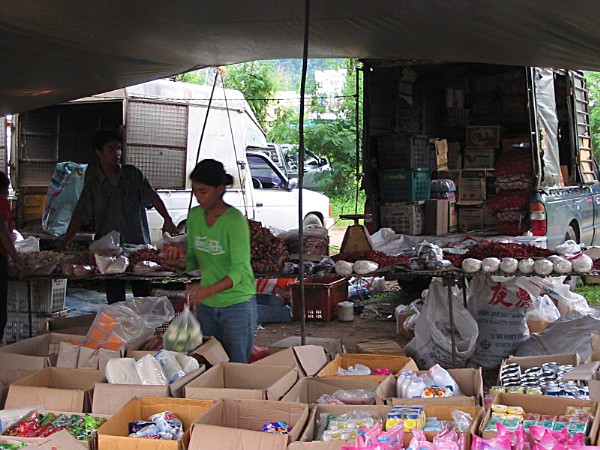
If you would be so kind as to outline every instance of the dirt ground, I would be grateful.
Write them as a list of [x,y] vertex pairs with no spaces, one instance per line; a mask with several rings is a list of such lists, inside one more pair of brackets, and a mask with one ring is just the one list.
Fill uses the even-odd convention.
[[[375,339],[387,339],[395,341],[402,347],[408,342],[401,336],[396,335],[396,323],[393,313],[394,304],[390,301],[367,303],[365,311],[360,318],[357,314],[352,322],[343,322],[336,319],[327,322],[317,321],[305,321],[306,337],[340,338],[343,346],[347,352],[354,352],[357,343]],[[255,336],[255,345],[266,347],[288,336],[301,336],[301,325],[299,321],[286,323],[276,323],[262,324]],[[334,227],[329,231],[330,241],[330,246],[332,254],[338,253],[347,227]]]

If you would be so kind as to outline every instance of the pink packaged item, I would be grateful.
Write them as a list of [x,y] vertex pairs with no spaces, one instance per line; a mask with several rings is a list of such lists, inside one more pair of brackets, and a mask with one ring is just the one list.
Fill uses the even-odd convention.
[[391,374],[392,373],[389,369],[385,368],[376,368],[371,370],[371,375],[382,375],[386,376]]
[[474,435],[472,441],[471,450],[511,450],[511,441],[509,436],[505,436],[493,438],[488,440],[483,439],[478,436]]

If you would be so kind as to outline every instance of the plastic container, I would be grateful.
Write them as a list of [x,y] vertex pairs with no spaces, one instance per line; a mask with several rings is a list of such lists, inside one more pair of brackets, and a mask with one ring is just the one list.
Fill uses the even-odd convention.
[[[329,321],[336,317],[337,313],[337,303],[348,300],[348,282],[346,278],[334,277],[323,277],[321,278],[306,278],[304,283],[305,305],[304,315],[306,320],[323,321]],[[300,282],[290,284],[293,309],[293,314],[294,320],[300,320],[302,314],[300,300]]]
[[442,387],[447,387],[449,386],[452,390],[452,396],[458,396],[462,395],[459,386],[449,373],[442,367],[438,364],[436,364],[429,369],[430,375],[436,384]]
[[354,303],[349,301],[345,301],[337,303],[337,309],[338,321],[349,322],[354,320]]
[[381,201],[386,203],[403,202],[410,202],[426,200],[430,199],[431,189],[431,176],[429,168],[420,168],[416,169],[390,169],[380,171],[379,178],[379,188]]

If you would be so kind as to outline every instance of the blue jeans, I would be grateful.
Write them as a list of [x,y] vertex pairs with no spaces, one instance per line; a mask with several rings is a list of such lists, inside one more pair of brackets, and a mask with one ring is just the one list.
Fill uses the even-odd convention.
[[251,352],[255,330],[257,326],[257,309],[255,296],[253,296],[247,301],[227,307],[221,308],[212,307],[201,304],[196,307],[196,315],[201,327],[204,336],[212,336],[221,342],[229,357],[232,362],[248,363]]

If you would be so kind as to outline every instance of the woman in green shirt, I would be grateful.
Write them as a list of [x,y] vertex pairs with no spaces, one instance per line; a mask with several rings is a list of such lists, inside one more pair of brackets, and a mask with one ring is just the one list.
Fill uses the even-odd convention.
[[[222,343],[231,361],[247,363],[249,359],[257,322],[256,296],[255,282],[251,262],[249,226],[245,217],[235,208],[226,203],[223,198],[227,186],[232,184],[233,178],[225,172],[222,163],[211,159],[205,159],[198,163],[190,175],[193,192],[200,206],[193,208],[189,213],[187,222],[188,248],[184,263],[188,272],[199,268],[201,272],[201,283],[188,286],[190,302],[196,304],[196,314],[201,326],[203,334],[213,336]],[[167,258],[168,262],[173,262],[172,256]]]

